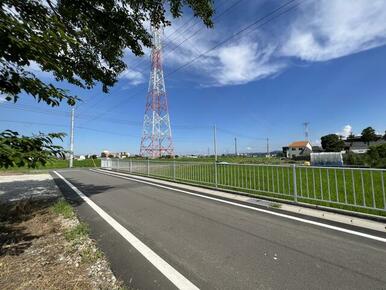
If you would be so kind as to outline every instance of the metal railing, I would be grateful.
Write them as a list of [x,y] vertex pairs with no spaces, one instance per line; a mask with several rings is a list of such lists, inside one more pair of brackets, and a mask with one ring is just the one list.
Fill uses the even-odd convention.
[[342,208],[344,209],[364,211],[377,214],[386,215],[386,189],[385,185],[386,175],[386,170],[380,169],[333,167],[322,167],[291,165],[240,164],[167,161],[118,159],[103,159],[100,167],[115,170],[126,171],[130,173],[155,177],[176,181],[255,194],[275,198],[279,198],[302,202]]

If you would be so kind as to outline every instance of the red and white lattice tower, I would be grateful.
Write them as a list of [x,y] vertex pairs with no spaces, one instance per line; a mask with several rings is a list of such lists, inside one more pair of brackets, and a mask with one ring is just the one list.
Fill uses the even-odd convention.
[[169,114],[162,64],[162,40],[163,28],[152,28],[153,38],[153,45],[151,55],[151,69],[148,92],[143,125],[143,130],[141,142],[140,153],[141,156],[152,158],[156,158],[162,156],[174,156],[174,152]]

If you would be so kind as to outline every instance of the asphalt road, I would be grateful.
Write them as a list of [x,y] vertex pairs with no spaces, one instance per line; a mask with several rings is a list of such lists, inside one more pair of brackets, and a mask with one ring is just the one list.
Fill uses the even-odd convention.
[[[106,212],[200,289],[386,289],[386,244],[381,242],[275,216],[174,191],[85,170],[61,171],[60,173]],[[67,197],[75,203],[79,216],[91,225],[92,235],[106,254],[116,275],[131,287],[141,289],[175,289],[174,285],[124,239],[88,205],[84,202],[61,180],[56,181]]]

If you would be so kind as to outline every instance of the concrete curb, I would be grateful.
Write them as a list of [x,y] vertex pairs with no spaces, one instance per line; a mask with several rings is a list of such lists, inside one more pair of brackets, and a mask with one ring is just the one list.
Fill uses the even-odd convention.
[[324,220],[331,222],[345,224],[351,226],[358,227],[379,232],[386,233],[386,220],[381,217],[375,217],[378,219],[372,219],[373,216],[365,217],[351,215],[352,212],[348,211],[344,211],[344,213],[339,213],[337,211],[328,211],[317,206],[311,207],[313,206],[308,205],[289,203],[267,198],[267,199],[254,196],[243,193],[223,191],[179,183],[153,178],[125,173],[113,170],[97,169],[89,169],[92,171],[103,173],[111,173],[115,175],[124,177],[124,176],[153,183],[172,187],[173,188],[187,190],[212,196],[257,206],[265,207],[275,211],[285,212]]

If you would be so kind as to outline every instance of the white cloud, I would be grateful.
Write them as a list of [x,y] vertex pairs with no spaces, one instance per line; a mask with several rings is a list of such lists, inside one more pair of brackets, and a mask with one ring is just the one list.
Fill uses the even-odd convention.
[[[310,0],[302,2],[293,14],[284,15],[273,22],[257,30],[233,39],[209,53],[204,53],[244,26],[257,19],[253,9],[261,11],[262,4],[257,4],[252,1],[243,15],[232,14],[237,20],[228,17],[219,19],[222,23],[212,30],[204,28],[202,22],[198,19],[194,19],[192,23],[184,18],[173,20],[173,25],[166,28],[165,35],[173,35],[165,40],[166,47],[164,51],[166,73],[199,57],[178,73],[192,79],[204,86],[220,86],[244,84],[249,82],[276,75],[288,67],[289,59],[294,57],[308,62],[325,61],[356,53],[386,44],[386,0]],[[149,49],[145,48],[146,56],[141,60],[133,56],[130,50],[126,49],[125,56],[125,62],[130,66],[120,76],[121,83],[126,87],[143,83],[148,80],[149,62]],[[53,78],[51,73],[41,71],[37,63],[31,63],[30,70],[40,77]],[[240,25],[240,19],[244,19],[244,23]]]
[[40,67],[41,66],[37,63],[33,61],[31,61],[29,66],[25,66],[25,69],[40,78],[53,80],[54,78],[54,76],[52,72],[43,71]]
[[271,61],[271,58],[274,51],[273,47],[260,48],[256,42],[248,41],[244,41],[238,44],[234,44],[221,48],[212,55],[216,60],[217,64],[212,75],[218,85],[229,85],[244,84],[254,80],[260,79],[276,73],[281,69],[283,65]]
[[338,132],[335,134],[343,136],[344,137],[348,137],[352,132],[352,126],[350,125],[345,125],[342,130],[341,132]]
[[[176,30],[183,32],[173,34],[172,38],[166,39],[165,62],[172,69],[189,62],[198,56],[196,60],[184,68],[185,76],[188,72],[194,76],[194,80],[205,86],[222,86],[243,84],[271,76],[281,72],[288,66],[289,59],[293,57],[310,62],[325,61],[341,57],[386,44],[386,0],[360,0],[350,1],[349,5],[346,0],[310,0],[302,3],[293,15],[285,15],[273,25],[267,25],[247,35],[245,33],[241,39],[237,37],[207,54],[205,52],[226,38],[232,33],[240,29],[243,25],[237,26],[218,25],[215,30],[204,29],[188,40],[184,40],[200,28],[196,25],[186,31],[180,28],[180,22],[173,23],[172,27],[167,28],[166,34],[170,35]],[[254,4],[253,8],[260,9],[261,6]],[[250,23],[251,19],[246,19],[244,25]],[[169,52],[178,45],[176,50]]]
[[0,94],[0,103],[6,102],[6,95],[2,94]]
[[[219,86],[244,84],[274,74],[283,68],[283,62],[272,61],[275,50],[275,46],[268,46],[264,47],[252,39],[244,39],[232,42],[225,46],[221,46],[217,49],[205,54],[215,43],[213,39],[225,37],[217,32],[210,31],[204,33],[193,41],[184,41],[184,37],[176,37],[167,43],[167,47],[165,53],[165,61],[167,65],[177,66],[186,64],[196,57],[199,56],[195,61],[190,64],[188,68],[195,73],[206,78],[200,80],[201,84],[205,86]],[[214,34],[210,37],[210,33]],[[177,49],[173,50],[177,45]]]
[[293,56],[308,61],[324,61],[348,55],[386,44],[386,27],[385,23],[386,15],[386,2],[383,0],[357,0],[353,1],[339,0],[320,0],[311,2],[304,3],[300,12],[295,20],[291,25],[281,51],[283,56]]
[[132,70],[128,68],[123,72],[121,73],[120,77],[121,81],[125,81],[129,83],[131,85],[137,85],[143,83],[145,80],[144,76],[141,72]]

